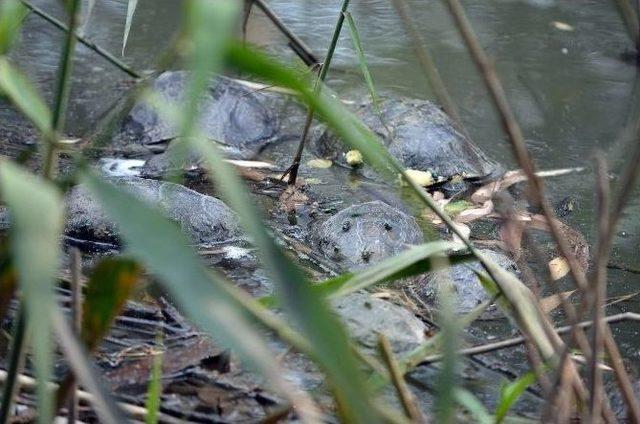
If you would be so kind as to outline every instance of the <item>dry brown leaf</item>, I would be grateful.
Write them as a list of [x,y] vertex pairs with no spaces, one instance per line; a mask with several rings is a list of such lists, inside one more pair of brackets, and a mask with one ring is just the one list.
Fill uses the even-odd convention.
[[571,291],[567,291],[551,295],[540,300],[539,304],[543,312],[547,314],[551,312],[555,309],[562,304],[562,298],[567,299],[576,291],[571,289]]
[[549,262],[548,266],[552,281],[556,281],[562,278],[569,273],[570,269],[569,265],[565,258],[561,257],[556,257]]
[[524,228],[525,228],[525,222],[510,218],[505,220],[503,224],[500,226],[499,233],[500,238],[504,243],[507,249],[515,258],[519,258],[521,253],[521,246]]
[[493,212],[493,203],[490,199],[484,202],[483,206],[479,208],[467,209],[460,212],[454,219],[455,222],[460,223],[465,223],[474,221],[481,218],[486,217]]
[[288,213],[295,211],[296,207],[307,203],[309,200],[308,196],[307,196],[296,187],[288,186],[286,190],[282,193],[279,199],[280,203],[280,208]]

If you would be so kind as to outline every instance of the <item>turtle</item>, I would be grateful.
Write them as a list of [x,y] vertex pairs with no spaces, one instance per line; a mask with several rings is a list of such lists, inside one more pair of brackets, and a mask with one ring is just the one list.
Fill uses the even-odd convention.
[[[234,79],[222,76],[213,76],[201,100],[201,114],[198,121],[201,130],[205,136],[218,144],[227,157],[235,159],[250,159],[256,156],[264,147],[278,139],[279,129],[278,106],[282,101],[281,96],[259,91]],[[137,147],[150,153],[161,153],[167,150],[169,143],[180,135],[180,129],[173,123],[162,117],[156,108],[143,101],[136,103],[125,113],[112,137],[112,145],[117,148]],[[189,76],[188,71],[166,71],[152,81],[151,86],[163,101],[180,106],[184,103]]]
[[[492,160],[457,129],[452,120],[434,103],[430,101],[400,97],[388,97],[377,105],[371,102],[366,102],[357,107],[356,114],[373,132],[379,136],[390,153],[407,169],[428,172],[434,176],[434,182],[451,195],[464,191],[470,183],[484,183],[500,175],[502,168]],[[350,166],[347,162],[348,148],[328,128],[314,138],[313,144],[316,155],[333,161],[344,166]],[[365,164],[356,171],[367,178],[379,179],[375,170]]]
[[325,221],[317,228],[315,235],[320,252],[332,260],[341,264],[350,269],[356,269],[392,256],[401,252],[411,245],[416,245],[423,242],[423,233],[414,218],[380,200],[351,205],[340,211]]
[[[413,285],[410,291],[419,303],[428,305],[437,306],[439,287],[446,282],[451,282],[456,295],[455,310],[457,314],[468,314],[483,302],[490,300],[478,277],[477,273],[483,270],[480,262],[475,262],[455,264],[448,268],[428,273],[425,278],[413,280]],[[518,269],[514,261],[502,252],[488,249],[478,249],[482,254],[497,264],[503,269],[518,274]],[[493,309],[482,315],[487,318],[495,317],[500,315]]]
[[[209,246],[240,239],[242,235],[236,215],[226,204],[217,198],[200,193],[178,184],[135,177],[110,178],[112,183],[152,206],[160,209],[165,216],[178,224],[183,232],[194,245]],[[67,216],[65,234],[72,239],[83,241],[119,245],[121,241],[117,227],[107,216],[98,201],[81,185],[77,185],[68,192],[65,198]]]

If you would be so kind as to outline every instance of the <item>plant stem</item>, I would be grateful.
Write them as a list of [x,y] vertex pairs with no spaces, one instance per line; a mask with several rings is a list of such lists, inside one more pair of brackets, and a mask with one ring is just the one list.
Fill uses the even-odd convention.
[[[493,101],[500,115],[504,129],[508,136],[518,163],[528,178],[533,202],[540,206],[547,220],[552,235],[561,255],[567,260],[573,278],[578,288],[587,296],[589,288],[586,277],[558,224],[554,211],[545,197],[542,183],[540,179],[535,173],[535,167],[527,149],[524,137],[506,98],[504,89],[491,62],[481,46],[475,34],[459,0],[445,0],[450,12],[477,66],[480,70]],[[612,359],[612,363],[620,387],[633,418],[636,422],[640,422],[640,405],[636,402],[629,377],[622,363],[622,359],[609,327],[605,325],[604,336],[606,349]],[[574,325],[571,338],[578,341],[587,359],[591,352],[583,346],[585,335],[578,326]],[[568,303],[565,311],[570,322],[577,323],[577,316],[572,305]],[[570,344],[564,346],[566,352]]]
[[[73,248],[71,254],[71,317],[75,333],[79,338],[82,328],[82,295],[81,272],[81,256],[80,252],[77,248]],[[76,423],[78,416],[78,407],[77,384],[75,380],[70,389],[70,394],[67,406],[67,420],[69,424]]]
[[[125,63],[98,45],[76,32],[75,35],[78,41],[101,56],[114,65],[132,77],[138,79],[142,77],[142,75],[131,68]],[[63,31],[69,32],[69,27],[65,24],[54,17],[48,14],[37,6],[33,5],[26,0],[20,0],[24,5],[42,18]]]
[[604,313],[604,305],[606,298],[606,288],[607,276],[606,265],[608,261],[609,253],[607,241],[610,230],[608,226],[610,222],[609,215],[610,193],[607,175],[607,165],[602,155],[597,155],[596,160],[596,167],[598,202],[598,215],[599,219],[598,232],[597,263],[592,283],[593,291],[593,296],[591,300],[593,321],[594,323],[592,341],[593,352],[589,366],[590,397],[589,416],[592,420],[596,420],[600,415],[604,395],[603,386],[602,372],[598,362],[603,353]]
[[418,423],[424,421],[418,409],[415,404],[415,401],[404,379],[404,376],[394,355],[392,349],[391,344],[386,336],[381,333],[378,338],[378,343],[381,356],[386,365],[404,410],[411,422]]
[[[319,75],[314,86],[314,91],[316,95],[320,93],[321,87],[326,78],[345,19],[345,13],[351,0],[344,0],[338,17],[329,48],[324,61],[321,67]],[[295,186],[296,181],[301,159],[315,111],[313,107],[309,107],[302,135],[292,164],[288,170],[283,174],[282,178],[288,175],[288,185]]]
[[57,151],[56,146],[57,138],[64,130],[66,112],[70,88],[70,78],[72,71],[73,58],[77,39],[75,35],[76,28],[80,20],[81,0],[71,0],[69,11],[69,29],[66,34],[65,42],[62,53],[57,86],[52,122],[53,133],[55,140],[50,137],[46,140],[43,167],[43,175],[47,178],[55,177],[57,161]]
[[272,9],[262,0],[250,0],[257,5],[273,23],[289,40],[290,46],[295,53],[300,57],[307,66],[312,66],[318,64],[319,62],[309,47],[287,27]]
[[24,306],[21,302],[16,315],[17,317],[14,327],[13,338],[11,344],[9,362],[6,380],[2,396],[2,403],[0,406],[0,424],[7,424],[12,413],[13,403],[14,399],[18,392],[18,377],[24,365],[27,341],[26,320]]

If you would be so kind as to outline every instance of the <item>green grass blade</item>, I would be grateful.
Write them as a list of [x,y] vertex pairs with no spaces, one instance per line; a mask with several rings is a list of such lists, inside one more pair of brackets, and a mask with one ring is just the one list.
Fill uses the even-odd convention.
[[14,40],[17,38],[22,22],[29,12],[27,8],[18,0],[4,0],[0,5],[0,55],[3,55],[7,53],[13,44]]
[[405,251],[391,258],[386,259],[378,264],[368,268],[354,275],[354,277],[346,281],[332,296],[343,296],[368,287],[383,281],[388,281],[400,278],[404,278],[409,275],[409,271],[415,270],[413,266],[417,264],[423,266],[424,272],[427,272],[432,269],[431,263],[428,259],[433,256],[444,256],[448,251],[465,247],[459,243],[441,241],[436,241],[429,243],[412,247]]
[[137,6],[138,0],[128,0],[126,20],[124,30],[122,48],[121,55],[124,56],[127,43],[130,32],[131,26],[133,21],[133,17],[135,13]]
[[352,15],[349,11],[344,13],[346,18],[355,50],[356,50],[360,67],[372,99],[375,108],[379,111],[379,101],[372,76],[368,67],[364,50],[362,45],[360,36],[356,25]]
[[51,113],[43,100],[35,89],[27,79],[15,68],[11,64],[6,57],[0,57],[0,95],[5,97],[22,113],[32,122],[41,133],[46,134],[51,134]]
[[536,375],[532,372],[528,372],[512,382],[505,385],[501,388],[500,396],[495,414],[495,422],[499,423],[503,422],[507,414],[511,408],[528,387],[536,382]]
[[[147,395],[145,406],[147,410],[147,415],[145,418],[145,424],[157,424],[159,412],[160,411],[162,387],[162,371],[163,355],[161,351],[154,356],[150,381],[148,386]],[[159,337],[157,338],[160,340],[163,338]]]
[[188,241],[175,225],[162,216],[160,212],[150,207],[139,199],[87,173],[83,173],[82,179],[89,191],[101,202],[106,214],[116,222],[131,255],[145,265],[158,279],[178,305],[196,325],[214,337],[217,342],[234,350],[247,365],[251,366],[268,379],[275,389],[292,402],[299,402],[298,393],[282,379],[281,372],[269,349],[248,319],[246,311],[228,292],[223,286],[231,284],[218,274],[207,269],[193,250],[187,247]]
[[212,143],[199,135],[196,125],[200,102],[200,94],[209,87],[211,74],[219,71],[224,63],[226,46],[233,27],[233,18],[239,11],[237,2],[193,1],[186,13],[186,34],[192,42],[193,50],[187,61],[192,72],[186,95],[187,100],[178,119],[181,124],[182,136],[192,149],[201,153],[225,200],[237,213],[241,223],[254,242],[263,264],[276,284],[278,297],[281,303],[299,326],[302,333],[311,344],[313,355],[325,371],[338,401],[340,412],[346,420],[356,422],[375,422],[379,420],[367,397],[363,377],[358,370],[358,363],[351,350],[346,332],[321,298],[315,295],[302,271],[289,260],[271,238],[248,193],[233,169],[223,159]]
[[53,290],[59,262],[59,239],[62,233],[63,221],[62,197],[56,187],[8,161],[0,161],[0,188],[3,199],[10,208],[12,220],[10,242],[21,288],[23,293],[32,340],[34,359],[38,381],[37,385],[39,422],[50,423],[52,416],[52,402],[51,393],[47,388],[53,364],[53,352],[51,322],[45,318],[52,315],[55,305],[55,299]]
[[[455,422],[455,393],[458,383],[457,369],[458,363],[458,341],[461,329],[460,323],[455,314],[456,294],[455,289],[449,275],[437,289],[439,302],[438,321],[441,327],[443,360],[441,362],[441,367],[438,373],[436,383],[436,421],[443,424]],[[449,262],[445,259],[441,259],[443,268]]]
[[456,388],[454,391],[454,396],[457,403],[465,408],[471,415],[476,423],[481,424],[493,424],[494,420],[480,401],[480,400],[467,390],[460,388]]
[[341,325],[320,296],[317,295],[301,270],[290,261],[266,232],[266,227],[255,210],[246,190],[232,168],[223,161],[213,144],[202,138],[193,140],[207,163],[224,198],[238,214],[241,222],[255,244],[262,262],[277,286],[277,296],[280,303],[286,310],[291,318],[299,325],[303,334],[312,344],[314,356],[326,373],[340,404],[340,411],[346,420],[354,422],[378,422],[378,417],[371,407],[363,377],[358,370],[358,363],[349,346],[347,335]]
[[[348,272],[340,275],[317,283],[313,285],[313,290],[323,297],[340,296],[352,292],[356,289],[365,289],[381,283],[390,283],[398,280],[423,274],[432,270],[430,256],[437,253],[440,248],[445,252],[449,249],[461,246],[450,242],[434,242],[437,244],[442,243],[451,245],[447,247],[436,247],[429,243],[411,248],[393,257],[384,260],[378,264],[365,269],[358,274]],[[448,258],[451,265],[462,263],[473,260],[473,256],[466,254],[449,254]],[[261,304],[267,307],[274,307],[278,304],[275,296],[266,296],[259,299]]]

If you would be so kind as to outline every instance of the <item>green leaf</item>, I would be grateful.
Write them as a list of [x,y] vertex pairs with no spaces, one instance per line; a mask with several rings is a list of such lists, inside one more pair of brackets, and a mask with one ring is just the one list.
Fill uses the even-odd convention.
[[[147,399],[145,405],[147,412],[145,419],[145,424],[157,424],[161,404],[162,382],[162,374],[163,354],[161,352],[155,354],[152,367],[150,380],[147,391]],[[157,338],[161,340],[161,336]]]
[[16,69],[12,66],[6,57],[0,57],[0,95],[7,97],[27,118],[31,120],[39,131],[44,134],[49,134],[51,131],[51,114],[47,106],[38,93],[27,79]]
[[31,331],[36,371],[38,378],[38,410],[40,422],[51,422],[52,412],[51,392],[47,389],[53,364],[50,315],[52,315],[55,305],[54,287],[59,263],[59,242],[63,226],[63,213],[62,198],[57,188],[50,183],[37,177],[8,161],[4,160],[0,162],[0,188],[3,199],[11,210],[12,224],[10,232],[10,240],[12,253],[27,310],[28,324]]
[[[365,269],[356,274],[348,272],[332,278],[316,283],[312,287],[317,294],[324,297],[341,296],[359,289],[364,289],[382,283],[388,283],[426,273],[432,270],[430,256],[437,253],[438,247],[430,243],[413,247],[393,257],[384,260],[378,264]],[[473,256],[466,254],[449,254],[449,261],[452,265],[473,260]],[[270,308],[278,306],[276,296],[266,296],[259,299],[260,304]],[[441,253],[461,245],[450,242],[435,242],[437,244],[442,243],[449,247],[439,246],[443,249]]]
[[346,332],[324,301],[314,293],[303,272],[289,260],[271,238],[247,191],[234,171],[223,159],[216,147],[198,132],[196,120],[200,106],[200,94],[209,86],[211,74],[219,71],[224,63],[224,54],[234,20],[228,17],[238,12],[238,2],[215,2],[201,0],[190,2],[186,15],[188,34],[194,48],[187,62],[192,72],[186,95],[187,100],[177,121],[181,123],[182,137],[196,151],[201,153],[224,199],[237,213],[241,223],[256,245],[261,261],[275,283],[279,301],[299,326],[301,332],[311,344],[312,354],[325,371],[338,401],[340,414],[348,421],[374,423],[380,420],[370,402],[363,377],[358,368],[358,362],[352,352]]
[[495,414],[495,423],[502,423],[507,414],[511,408],[528,387],[536,382],[536,375],[532,372],[528,372],[512,382],[502,386],[498,403]]
[[368,67],[364,51],[356,24],[350,12],[345,12],[344,15],[348,24],[355,50],[356,50],[360,67],[364,77],[372,99],[375,108],[379,111],[379,102],[373,79]]
[[137,6],[138,0],[128,0],[126,20],[124,30],[122,48],[121,55],[124,56],[128,38],[129,36],[134,14],[136,10]]
[[29,13],[28,9],[18,0],[3,0],[0,4],[0,55],[6,54],[12,46],[15,39],[18,35],[21,26],[24,19]]
[[[458,378],[457,374],[459,339],[462,327],[455,315],[456,293],[449,272],[442,283],[437,286],[439,304],[438,319],[441,329],[443,359],[437,376],[436,389],[436,417],[438,423],[455,423],[455,392],[458,385]],[[448,260],[443,257],[441,267],[447,266]]]
[[268,348],[248,319],[246,311],[230,293],[227,287],[232,284],[218,274],[206,268],[196,253],[188,247],[189,243],[185,235],[159,212],[134,196],[85,172],[81,178],[87,188],[101,203],[105,212],[117,225],[126,244],[129,254],[143,263],[150,272],[157,276],[159,281],[179,306],[195,324],[215,338],[217,342],[234,350],[247,365],[262,373],[279,392],[293,402],[299,401],[300,395],[282,379],[282,374]]
[[342,286],[331,296],[343,296],[384,281],[392,281],[430,271],[432,268],[432,264],[429,258],[436,255],[443,257],[448,251],[463,248],[462,244],[444,241],[436,241],[412,247],[405,251],[393,257],[384,260],[378,264],[361,271],[353,276],[353,278],[346,280]]
[[101,261],[95,268],[87,284],[85,299],[83,306],[82,338],[89,351],[93,351],[108,332],[113,321],[131,295],[141,273],[141,269],[134,260],[119,258],[108,258]]
[[456,402],[462,406],[471,414],[475,421],[474,422],[481,424],[490,424],[494,423],[493,417],[488,412],[480,400],[467,390],[460,388],[456,388],[454,391],[454,395]]

